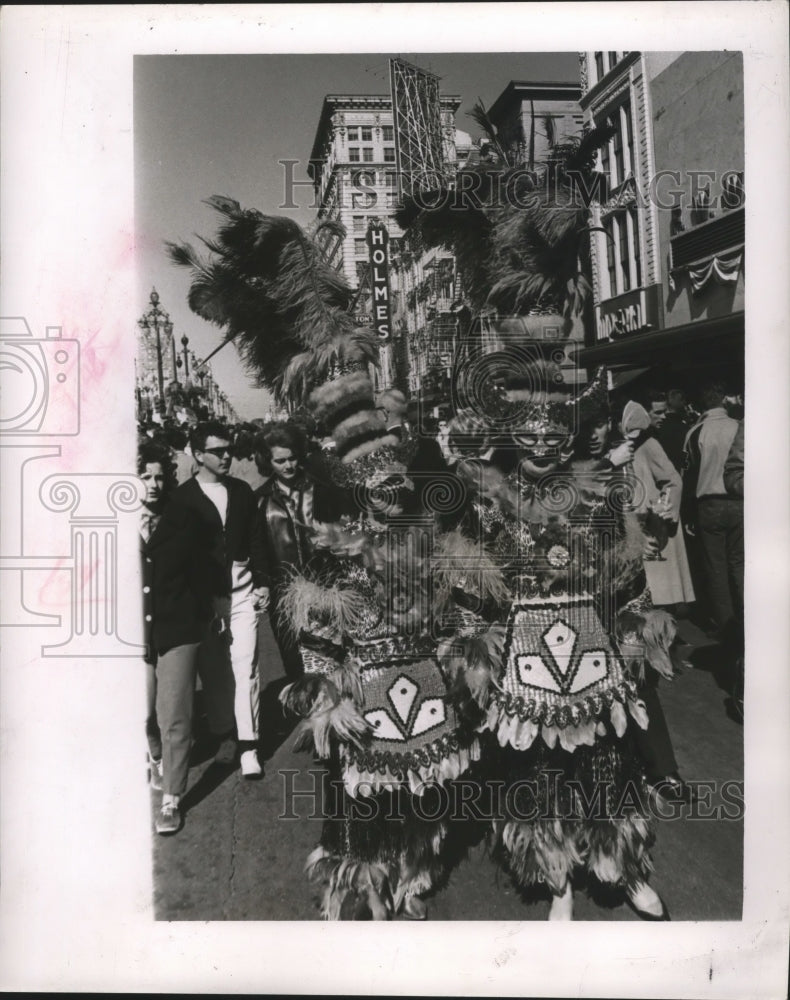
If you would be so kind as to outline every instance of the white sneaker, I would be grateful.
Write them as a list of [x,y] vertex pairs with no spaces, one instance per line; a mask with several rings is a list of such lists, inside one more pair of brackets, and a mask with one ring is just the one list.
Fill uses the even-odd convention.
[[179,807],[179,796],[164,794],[161,807],[156,817],[155,824],[156,832],[161,835],[175,834],[180,830],[182,822],[182,818]]
[[243,776],[248,779],[257,779],[263,777],[263,772],[255,748],[241,753],[240,758],[241,771]]

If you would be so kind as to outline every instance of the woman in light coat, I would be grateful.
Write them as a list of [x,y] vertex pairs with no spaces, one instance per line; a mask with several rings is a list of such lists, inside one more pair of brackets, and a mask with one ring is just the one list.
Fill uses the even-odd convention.
[[682,483],[681,477],[650,429],[651,423],[648,412],[638,403],[629,400],[624,409],[621,424],[622,434],[634,444],[633,475],[638,484],[635,497],[635,513],[644,515],[657,506],[662,495],[665,499],[664,515],[669,523],[669,536],[666,545],[659,554],[661,558],[645,559],[644,566],[654,606],[662,606],[692,603],[695,597],[682,531],[679,527],[679,519]]

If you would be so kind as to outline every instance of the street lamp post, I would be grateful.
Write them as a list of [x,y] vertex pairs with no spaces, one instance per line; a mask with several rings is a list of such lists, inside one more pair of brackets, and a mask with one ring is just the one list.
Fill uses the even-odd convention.
[[172,334],[172,323],[167,312],[159,308],[160,297],[153,287],[150,297],[151,308],[138,320],[138,325],[145,331],[153,330],[155,334],[157,365],[157,381],[159,397],[158,407],[160,415],[164,417],[166,410],[163,369],[162,348],[161,335],[163,331],[167,335]]
[[183,335],[181,339],[183,357],[185,373],[185,384],[189,382],[189,371],[188,348],[189,340],[187,336]]
[[169,332],[172,356],[173,379],[177,384],[179,383],[178,374],[178,363],[175,337],[173,334],[173,324],[169,322]]

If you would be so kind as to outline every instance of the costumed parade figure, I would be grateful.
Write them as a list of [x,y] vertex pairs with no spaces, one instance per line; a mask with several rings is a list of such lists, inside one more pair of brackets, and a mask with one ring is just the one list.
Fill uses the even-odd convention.
[[278,613],[299,646],[305,673],[283,691],[283,704],[302,718],[300,739],[328,764],[330,775],[321,843],[307,861],[308,875],[321,887],[321,912],[328,919],[387,919],[401,912],[412,919],[426,916],[422,896],[446,870],[447,822],[435,797],[443,785],[465,774],[478,754],[478,736],[462,726],[447,695],[447,681],[438,660],[431,586],[433,527],[425,513],[427,487],[417,491],[406,473],[415,466],[416,439],[388,432],[386,421],[376,412],[368,365],[377,358],[377,340],[371,329],[356,326],[350,309],[354,294],[311,239],[291,220],[266,216],[216,196],[207,201],[226,218],[215,240],[205,242],[214,256],[203,262],[190,246],[170,246],[172,260],[193,270],[190,307],[225,330],[226,341],[234,340],[251,370],[282,400],[306,407],[335,446],[331,461],[335,482],[353,497],[355,513],[334,523],[310,523],[312,554],[278,589]]
[[642,566],[643,535],[629,511],[635,500],[610,468],[576,469],[571,460],[574,427],[584,420],[585,410],[607,405],[603,371],[574,401],[557,389],[555,374],[547,365],[507,394],[513,404],[512,434],[520,452],[518,468],[507,476],[486,464],[461,462],[458,469],[474,498],[461,530],[475,537],[503,574],[508,598],[496,605],[466,584],[466,603],[477,612],[478,626],[460,631],[440,649],[440,658],[454,678],[460,714],[479,712],[479,728],[493,734],[500,749],[494,773],[505,783],[495,828],[496,850],[520,889],[544,883],[554,896],[549,919],[572,919],[573,877],[582,873],[623,889],[638,913],[649,918],[667,919],[662,902],[647,882],[651,867],[649,849],[653,838],[647,810],[643,766],[632,737],[634,726],[647,727],[645,708],[638,695],[636,676],[648,660],[664,668],[675,626],[669,615],[652,609]]

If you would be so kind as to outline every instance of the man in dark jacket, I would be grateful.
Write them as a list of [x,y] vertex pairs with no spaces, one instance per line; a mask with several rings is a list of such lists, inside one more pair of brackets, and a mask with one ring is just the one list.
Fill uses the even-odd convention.
[[[253,577],[251,546],[255,501],[249,484],[228,475],[231,459],[231,443],[224,428],[214,421],[197,425],[191,436],[190,445],[198,470],[194,477],[180,486],[173,494],[173,506],[191,511],[198,519],[210,569],[215,626],[201,645],[198,657],[198,668],[202,683],[210,732],[225,741],[225,750],[230,748],[229,738],[235,726],[243,775],[248,778],[259,778],[262,773],[257,754],[259,701],[259,682],[257,660],[257,609],[269,596]],[[229,762],[233,755],[225,751],[222,755],[222,762]]]

